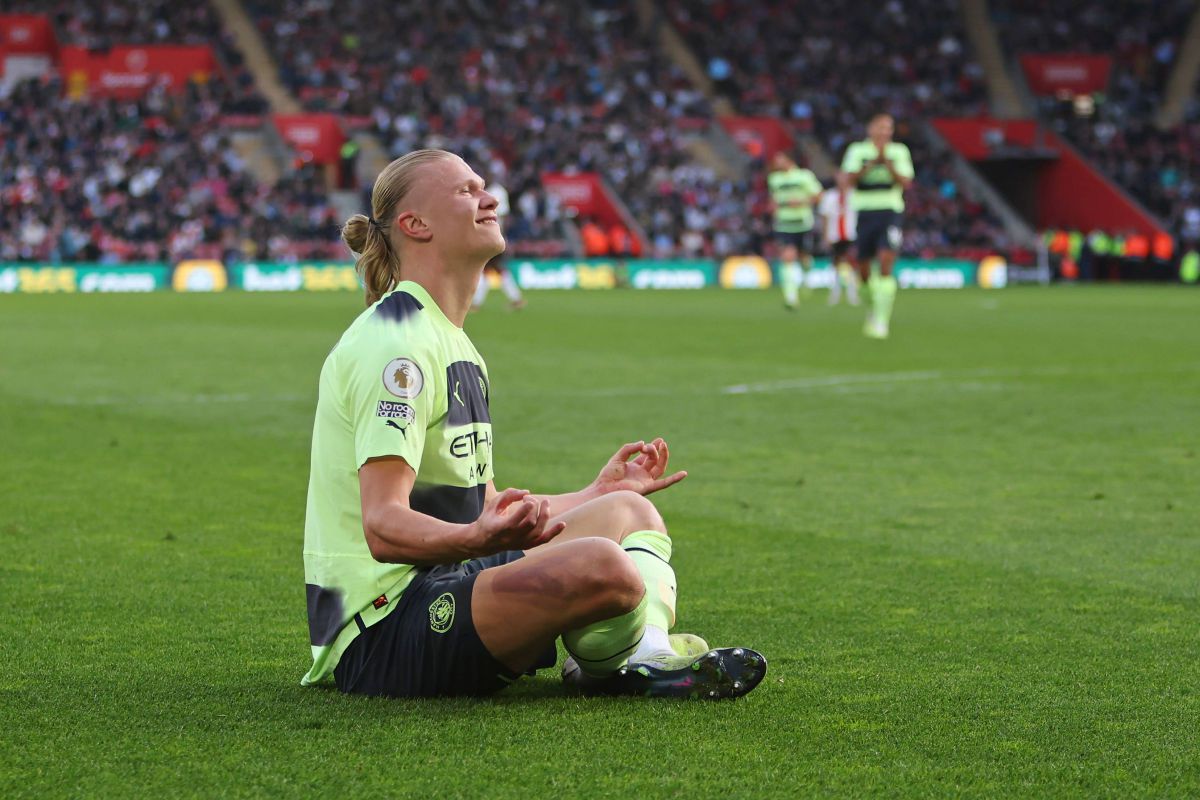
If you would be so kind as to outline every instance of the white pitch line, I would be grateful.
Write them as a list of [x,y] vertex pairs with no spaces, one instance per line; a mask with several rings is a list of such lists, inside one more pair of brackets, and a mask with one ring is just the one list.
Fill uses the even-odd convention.
[[[677,396],[681,394],[703,395],[712,392],[721,395],[735,395],[828,389],[853,392],[855,387],[862,387],[869,392],[873,387],[884,388],[895,385],[923,381],[953,380],[986,377],[1005,377],[1016,375],[1014,371],[978,369],[976,370],[952,371],[931,370],[887,373],[870,373],[816,376],[706,388],[653,385],[619,386],[603,389],[562,392],[563,396],[582,397]],[[544,392],[538,391],[537,396],[545,396]],[[1033,374],[1027,371],[1019,374]]]
[[887,386],[918,382],[949,381],[977,378],[1003,378],[1046,377],[1076,375],[1092,375],[1109,376],[1163,372],[1191,372],[1200,369],[1200,365],[1192,364],[1169,368],[1128,367],[1124,368],[1077,368],[1061,365],[1052,365],[1028,368],[983,368],[951,371],[935,370],[883,373],[869,373],[820,376],[731,385],[719,389],[720,394],[733,395],[795,391],[863,385]]
[[741,394],[764,393],[844,386],[862,384],[890,384],[917,381],[940,380],[947,377],[946,373],[939,371],[917,371],[913,372],[875,373],[821,376],[726,386],[720,389],[721,394]]
[[222,394],[205,394],[135,397],[131,398],[111,397],[85,397],[49,398],[45,401],[54,405],[71,406],[136,406],[159,405],[195,405],[262,402],[295,402],[312,400],[310,396],[301,394],[259,395],[247,393],[226,393]]

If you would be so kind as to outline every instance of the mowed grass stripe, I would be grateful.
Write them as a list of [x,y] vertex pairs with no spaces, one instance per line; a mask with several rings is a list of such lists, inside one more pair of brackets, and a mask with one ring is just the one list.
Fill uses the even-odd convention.
[[[1200,792],[1197,601],[1200,594],[1196,405],[1200,384],[1193,339],[1200,294],[1171,287],[1091,287],[1075,289],[901,293],[892,341],[862,340],[860,312],[812,303],[787,316],[772,292],[534,293],[520,315],[490,307],[467,324],[492,373],[500,482],[559,492],[585,483],[621,440],[664,434],[690,479],[657,499],[675,535],[682,629],[762,649],[772,661],[768,682],[743,702],[716,705],[564,698],[551,671],[487,701],[367,701],[295,685],[308,660],[299,553],[315,382],[322,358],[359,308],[351,295],[0,297],[0,429],[1,567],[0,656],[0,789],[13,796],[368,794],[455,797],[750,795],[1190,796]],[[768,390],[727,394],[739,384]]]

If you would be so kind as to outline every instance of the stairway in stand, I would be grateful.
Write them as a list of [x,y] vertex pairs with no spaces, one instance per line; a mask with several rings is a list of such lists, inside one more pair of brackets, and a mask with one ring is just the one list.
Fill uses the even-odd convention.
[[[257,27],[239,0],[209,0],[232,35],[259,90],[267,100],[273,114],[291,114],[304,113],[304,108],[279,78],[279,70]],[[235,139],[235,145],[255,173],[268,182],[275,182],[283,171],[286,160],[286,147],[266,120],[262,132],[240,132]],[[391,160],[383,143],[370,131],[347,132],[359,144],[360,152],[356,171],[360,185],[370,186],[375,177]],[[360,210],[358,192],[336,193],[335,204],[353,211]],[[335,170],[327,169],[327,178],[332,188]]]
[[[687,76],[693,86],[705,95],[718,118],[737,115],[736,110],[727,98],[719,94],[696,55],[653,0],[636,0],[635,7],[641,27],[650,33],[661,51],[671,59]],[[696,160],[713,170],[715,174],[728,179],[740,179],[746,177],[749,161],[720,125],[715,122],[688,144],[688,151]]]
[[209,0],[226,28],[234,37],[236,45],[244,57],[246,66],[253,76],[258,89],[267,100],[273,113],[284,114],[300,113],[303,109],[280,80],[278,69],[255,25],[238,0]]
[[987,0],[962,0],[962,17],[965,30],[977,60],[984,71],[992,115],[1000,119],[1014,119],[1032,116],[1032,111],[1024,107],[1018,90],[1011,76],[997,32],[989,14]]
[[1168,80],[1166,89],[1156,121],[1159,128],[1167,129],[1179,124],[1183,121],[1200,73],[1200,5],[1198,5],[1192,16],[1184,37],[1180,44],[1174,67]]

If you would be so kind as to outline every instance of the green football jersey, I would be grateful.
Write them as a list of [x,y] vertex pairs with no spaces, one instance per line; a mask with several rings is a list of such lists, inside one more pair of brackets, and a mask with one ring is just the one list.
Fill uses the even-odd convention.
[[413,510],[453,523],[472,523],[481,513],[488,481],[493,478],[490,390],[486,366],[464,331],[449,321],[422,286],[412,282],[402,282],[356,319],[325,360],[321,373],[313,436],[303,555],[313,665],[301,682],[306,686],[329,677],[348,644],[365,628],[388,615],[415,574],[413,565],[380,563],[371,556],[363,531],[358,470],[369,458],[401,456],[417,474],[409,505]]
[[[901,213],[905,208],[902,188],[884,165],[868,165],[878,157],[878,149],[870,139],[851,143],[847,149],[841,167],[844,172],[853,173],[865,169],[851,197],[851,207],[857,211],[889,210]],[[906,145],[895,141],[886,145],[885,154],[899,175],[909,179],[914,177],[914,170],[910,152]]]
[[790,205],[798,201],[814,201],[824,188],[811,170],[796,167],[788,170],[769,172],[768,177],[768,187],[775,207],[773,226],[775,231],[783,233],[802,233],[813,229],[814,219],[812,204],[800,205]]

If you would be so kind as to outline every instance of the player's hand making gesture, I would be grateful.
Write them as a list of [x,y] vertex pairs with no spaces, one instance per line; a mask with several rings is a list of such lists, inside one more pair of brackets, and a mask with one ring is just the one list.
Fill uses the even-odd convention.
[[621,490],[630,490],[642,495],[651,494],[679,482],[687,476],[686,470],[666,475],[670,449],[661,437],[649,443],[641,441],[624,444],[605,465],[592,485],[604,493]]
[[509,488],[497,494],[486,502],[480,516],[472,525],[473,549],[482,554],[491,554],[511,550],[526,550],[548,542],[563,531],[566,526],[564,522],[550,523],[549,501],[532,496],[528,490]]

